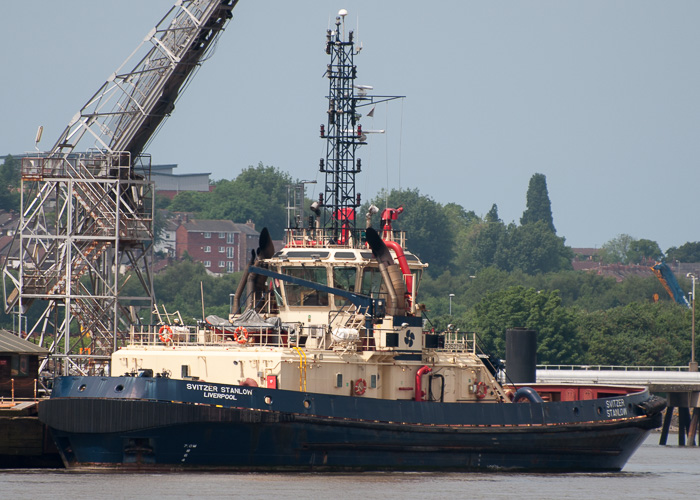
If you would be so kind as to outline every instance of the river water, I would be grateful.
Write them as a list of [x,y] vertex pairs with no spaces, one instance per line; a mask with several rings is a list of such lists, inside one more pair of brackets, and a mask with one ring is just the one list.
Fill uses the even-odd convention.
[[[207,498],[288,499],[321,498],[335,500],[345,499],[470,498],[566,499],[601,498],[665,498],[674,499],[694,497],[700,492],[700,448],[658,445],[659,434],[653,432],[620,473],[525,474],[517,473],[365,473],[330,474],[186,473],[150,474],[100,473],[78,473],[59,470],[32,470],[0,471],[0,498],[5,499],[63,499],[76,500],[102,498],[109,499],[154,498]],[[676,436],[669,436],[669,443]]]

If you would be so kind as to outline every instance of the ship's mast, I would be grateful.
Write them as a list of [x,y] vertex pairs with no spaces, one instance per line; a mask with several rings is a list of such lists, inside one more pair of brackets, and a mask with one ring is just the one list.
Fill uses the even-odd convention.
[[356,208],[360,206],[360,195],[355,193],[355,174],[361,170],[361,160],[355,156],[357,147],[365,143],[357,111],[358,101],[366,100],[365,96],[356,96],[354,83],[357,73],[353,60],[355,53],[353,31],[349,31],[346,38],[344,20],[347,11],[341,10],[335,22],[335,30],[327,30],[326,53],[331,56],[326,75],[329,81],[327,125],[321,127],[321,137],[326,139],[327,146],[326,159],[321,159],[320,171],[325,173],[325,193],[319,200],[319,208],[323,208],[323,226],[330,237],[343,245],[354,232]]
[[[357,69],[354,63],[354,56],[360,52],[355,49],[354,32],[349,30],[346,35],[344,20],[348,11],[341,9],[335,21],[335,30],[327,29],[326,40],[326,53],[331,57],[325,73],[329,82],[327,124],[321,126],[320,136],[326,140],[326,157],[320,160],[320,171],[325,174],[325,191],[319,195],[319,200],[312,205],[312,209],[322,222],[324,233],[322,238],[325,243],[351,246],[358,243],[360,239],[356,233],[357,210],[361,203],[361,197],[355,188],[355,175],[361,171],[361,159],[356,157],[356,151],[359,146],[366,144],[366,133],[383,133],[383,130],[363,130],[360,120],[362,116],[358,110],[363,107],[372,106],[382,102],[404,97],[405,96],[379,96],[366,94],[372,87],[355,84]],[[374,106],[366,115],[371,117]]]

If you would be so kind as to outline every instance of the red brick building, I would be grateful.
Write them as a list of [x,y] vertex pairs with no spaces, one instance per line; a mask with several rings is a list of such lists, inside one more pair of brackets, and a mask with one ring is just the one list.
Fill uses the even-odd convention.
[[258,245],[259,234],[255,229],[253,223],[239,224],[226,220],[201,220],[191,219],[179,225],[176,231],[176,252],[177,258],[182,258],[185,252],[196,262],[202,262],[207,270],[215,275],[240,271],[249,262],[251,250],[255,250]]

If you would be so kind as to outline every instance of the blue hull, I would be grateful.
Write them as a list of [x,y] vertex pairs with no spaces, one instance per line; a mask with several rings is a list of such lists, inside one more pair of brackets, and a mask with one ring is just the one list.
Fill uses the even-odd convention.
[[649,392],[586,401],[543,403],[497,404],[394,401],[202,383],[156,378],[108,377],[67,377],[58,380],[51,399],[40,404],[39,416],[50,428],[67,467],[103,467],[142,470],[166,469],[289,470],[492,470],[619,471],[652,429],[660,426],[662,405],[648,409]]

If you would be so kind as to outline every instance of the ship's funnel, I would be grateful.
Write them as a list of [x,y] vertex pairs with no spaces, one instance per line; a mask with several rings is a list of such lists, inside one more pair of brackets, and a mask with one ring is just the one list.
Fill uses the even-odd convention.
[[245,269],[234,296],[233,307],[231,314],[236,315],[240,309],[240,298],[247,283],[247,307],[251,307],[254,294],[259,299],[264,293],[267,277],[254,274],[249,274],[249,267],[256,264],[263,267],[266,266],[259,261],[271,258],[274,254],[274,245],[268,230],[265,226],[260,233],[258,249],[251,251],[251,258],[249,264]]
[[268,230],[265,226],[261,232],[259,238],[259,246],[257,250],[257,255],[259,259],[267,259],[271,258],[274,254],[274,245]]
[[525,328],[513,328],[506,330],[506,373],[509,381],[515,384],[527,384],[536,382],[536,362],[537,340],[537,331]]
[[375,229],[370,227],[366,229],[366,238],[374,256],[378,261],[383,278],[391,299],[387,305],[387,314],[395,316],[402,316],[406,314],[406,287],[401,269],[394,261],[394,259],[389,249]]

